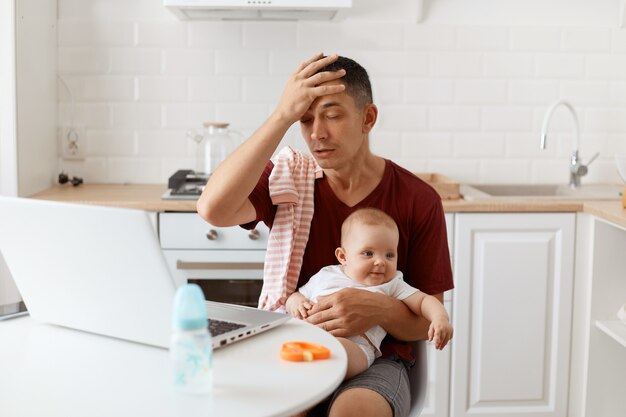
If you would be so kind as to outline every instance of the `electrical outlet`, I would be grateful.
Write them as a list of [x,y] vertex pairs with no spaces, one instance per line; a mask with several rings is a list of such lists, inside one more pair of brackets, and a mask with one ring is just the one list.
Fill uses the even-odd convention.
[[59,131],[59,144],[61,152],[60,152],[63,159],[72,160],[80,160],[85,159],[85,136],[84,127],[75,127],[61,127]]

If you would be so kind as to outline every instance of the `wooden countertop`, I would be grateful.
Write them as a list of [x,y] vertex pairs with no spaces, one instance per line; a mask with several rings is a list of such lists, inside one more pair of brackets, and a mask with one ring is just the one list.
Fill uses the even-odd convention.
[[[195,200],[164,200],[160,197],[168,190],[165,184],[83,184],[77,187],[57,185],[31,196],[32,198],[50,200],[141,209],[149,211],[171,211],[196,212]],[[446,212],[587,212],[626,227],[626,209],[622,208],[621,201],[530,200],[479,200],[469,201],[461,200],[443,200],[443,207]]]
[[592,201],[584,203],[584,212],[586,212],[624,227],[626,227],[626,209],[622,205],[621,201]]
[[196,211],[196,205],[194,200],[164,200],[160,197],[168,190],[165,184],[83,184],[76,187],[70,185],[64,186],[54,186],[48,189],[30,196],[31,198],[47,200],[61,201],[78,203],[140,209],[151,211]]

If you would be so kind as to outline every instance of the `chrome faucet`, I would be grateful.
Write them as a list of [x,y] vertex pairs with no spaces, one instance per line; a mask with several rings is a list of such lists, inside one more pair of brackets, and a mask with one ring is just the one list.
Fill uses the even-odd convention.
[[562,100],[558,100],[553,103],[549,107],[544,118],[541,133],[541,140],[540,145],[541,149],[545,149],[547,137],[548,126],[553,113],[558,106],[562,105],[569,110],[573,118],[575,134],[573,138],[574,142],[573,150],[570,159],[569,169],[570,173],[569,185],[572,189],[581,186],[581,177],[588,173],[588,166],[600,155],[597,152],[589,161],[586,165],[581,162],[583,161],[579,158],[580,132],[577,115],[574,108],[569,102]]

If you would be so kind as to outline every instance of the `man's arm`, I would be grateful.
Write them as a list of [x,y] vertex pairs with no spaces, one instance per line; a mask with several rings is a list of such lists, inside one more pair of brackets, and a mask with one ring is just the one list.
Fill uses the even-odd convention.
[[250,222],[256,218],[256,210],[248,198],[256,185],[268,161],[277,148],[286,132],[292,124],[299,120],[317,97],[343,91],[345,87],[341,85],[319,85],[328,81],[340,78],[345,74],[344,70],[333,72],[317,72],[322,68],[336,60],[336,55],[325,57],[319,54],[300,65],[287,81],[283,94],[277,107],[267,120],[212,173],[197,203],[197,210],[200,216],[215,226],[230,226]]
[[[308,322],[317,325],[335,336],[348,337],[363,333],[374,325],[379,325],[398,340],[410,341],[427,339],[428,333],[429,321],[413,313],[404,302],[389,296],[362,290],[348,288],[328,296],[318,298],[318,301],[309,312]],[[432,295],[443,303],[443,293]]]

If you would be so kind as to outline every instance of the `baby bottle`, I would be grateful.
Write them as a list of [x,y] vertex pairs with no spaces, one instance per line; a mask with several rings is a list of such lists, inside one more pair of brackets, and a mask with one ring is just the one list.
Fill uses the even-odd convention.
[[197,284],[190,284],[179,287],[176,293],[174,301],[172,326],[173,330],[170,346],[170,356],[172,361],[174,385],[181,392],[196,394],[210,393],[212,386],[212,340],[207,328],[208,324],[204,294]]

